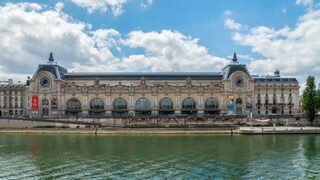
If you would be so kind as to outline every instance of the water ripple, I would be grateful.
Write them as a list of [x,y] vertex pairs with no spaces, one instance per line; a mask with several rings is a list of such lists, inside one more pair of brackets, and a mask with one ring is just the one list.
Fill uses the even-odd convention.
[[227,136],[168,137],[164,136],[144,137],[96,137],[58,136],[28,136],[20,138],[15,147],[15,138],[0,138],[0,179],[104,179],[108,178],[115,179],[239,179],[320,179],[320,136],[266,136],[262,137],[254,136],[241,136],[231,138]]

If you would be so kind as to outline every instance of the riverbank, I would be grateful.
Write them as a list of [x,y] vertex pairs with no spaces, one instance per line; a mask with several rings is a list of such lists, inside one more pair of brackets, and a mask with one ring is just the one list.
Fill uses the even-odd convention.
[[0,133],[12,133],[35,134],[94,134],[101,135],[106,134],[104,135],[113,134],[320,134],[320,127],[275,127],[277,128],[269,127],[247,127],[229,128],[223,127],[225,128],[121,128],[99,129],[82,129],[60,128],[44,128],[22,129],[1,129]]

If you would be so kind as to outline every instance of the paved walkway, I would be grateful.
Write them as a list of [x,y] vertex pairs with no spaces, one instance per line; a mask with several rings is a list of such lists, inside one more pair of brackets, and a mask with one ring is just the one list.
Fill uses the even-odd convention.
[[272,127],[239,127],[238,129],[220,128],[129,128],[123,128],[115,129],[117,128],[103,129],[74,129],[70,128],[66,129],[57,128],[39,129],[1,129],[0,133],[15,133],[38,134],[320,134],[320,127],[275,127],[275,129]]
[[242,134],[320,134],[320,127],[288,127],[281,126],[277,127],[240,127],[239,129],[239,133]]

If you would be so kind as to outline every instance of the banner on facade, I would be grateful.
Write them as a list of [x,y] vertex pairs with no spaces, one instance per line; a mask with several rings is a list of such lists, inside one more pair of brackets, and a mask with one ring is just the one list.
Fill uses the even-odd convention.
[[56,96],[52,96],[51,101],[51,109],[56,110],[57,108],[57,100]]
[[38,96],[32,96],[32,109],[34,110],[38,110]]
[[234,96],[228,96],[227,107],[227,109],[234,109]]

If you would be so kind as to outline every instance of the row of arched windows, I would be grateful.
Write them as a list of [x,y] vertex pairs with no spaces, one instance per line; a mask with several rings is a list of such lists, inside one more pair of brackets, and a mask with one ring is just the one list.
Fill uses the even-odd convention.
[[[135,104],[135,110],[136,114],[147,115],[151,114],[152,109],[151,107],[151,103],[148,99],[143,97],[137,100]],[[113,115],[124,115],[128,113],[128,104],[125,99],[120,97],[114,100],[113,105]],[[197,113],[197,107],[196,102],[193,98],[189,97],[182,100],[181,113],[186,114],[193,114]],[[174,109],[173,102],[170,98],[166,97],[159,101],[159,114],[174,114]],[[99,98],[95,98],[90,101],[90,105],[89,114],[103,114],[105,110],[104,105],[104,101]],[[76,98],[72,98],[67,101],[66,105],[66,109],[67,113],[72,114],[81,112],[81,102]],[[218,103],[217,99],[213,98],[208,98],[205,102],[205,113],[210,114],[219,114],[218,107]]]

